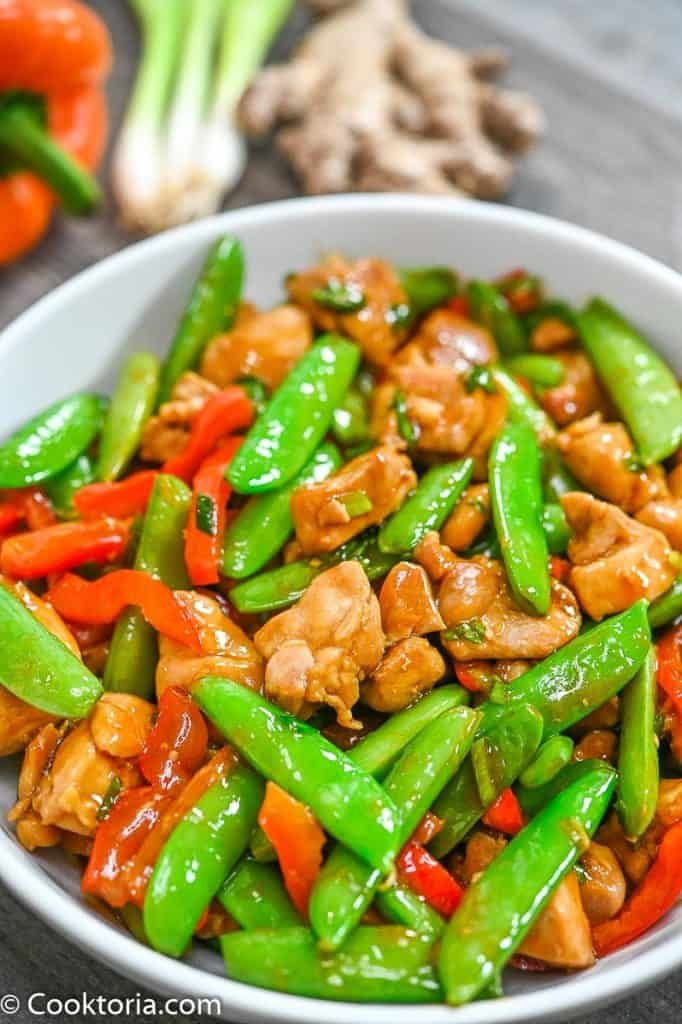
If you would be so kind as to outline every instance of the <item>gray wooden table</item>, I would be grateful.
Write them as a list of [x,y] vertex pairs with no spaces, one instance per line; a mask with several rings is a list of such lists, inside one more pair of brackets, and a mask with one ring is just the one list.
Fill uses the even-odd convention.
[[[420,20],[429,31],[465,46],[498,42],[509,46],[515,60],[508,82],[531,91],[543,102],[550,126],[541,147],[523,164],[508,202],[579,223],[629,243],[682,270],[682,105],[682,66],[678,58],[682,41],[682,6],[678,0],[657,0],[644,6],[637,0],[600,4],[590,0],[449,0],[449,7],[437,0],[414,0]],[[38,990],[59,998],[80,994],[131,997],[137,988],[76,950],[33,917],[0,888],[0,916],[4,924],[0,956],[0,994],[16,993],[23,1008],[11,1015],[0,1007],[0,1024],[52,1018],[32,1016],[25,1007],[29,994]],[[56,223],[42,247],[18,266],[0,274],[0,327],[63,280],[130,242],[117,225],[111,204],[92,222]],[[629,1000],[586,1020],[584,1024],[672,1024],[680,1019],[682,973]],[[110,27],[116,46],[116,63],[110,86],[113,125],[119,122],[137,52],[135,30],[123,0],[93,0]],[[296,187],[287,170],[266,146],[254,152],[247,176],[226,205],[231,207],[293,195]],[[277,48],[284,54],[300,32],[301,16],[293,22]],[[93,1019],[85,1013],[68,1017],[76,1024]],[[199,1018],[184,1017],[189,1024]]]

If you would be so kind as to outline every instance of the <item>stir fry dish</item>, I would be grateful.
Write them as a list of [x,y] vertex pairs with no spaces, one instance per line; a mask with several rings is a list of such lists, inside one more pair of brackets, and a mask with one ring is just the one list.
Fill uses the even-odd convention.
[[503,970],[546,971],[586,969],[657,925],[682,893],[682,395],[674,375],[636,328],[600,297],[578,310],[546,294],[541,278],[517,269],[493,281],[463,280],[450,268],[398,268],[381,259],[332,256],[286,275],[283,304],[263,311],[243,298],[244,256],[238,240],[224,236],[213,245],[164,360],[145,350],[127,356],[110,398],[84,391],[55,401],[0,446],[0,754],[24,754],[11,820],[26,850],[60,846],[81,861],[83,898],[118,918],[140,941],[173,958],[206,941],[221,951],[229,979],[300,996],[363,1002],[464,1002],[501,995]]

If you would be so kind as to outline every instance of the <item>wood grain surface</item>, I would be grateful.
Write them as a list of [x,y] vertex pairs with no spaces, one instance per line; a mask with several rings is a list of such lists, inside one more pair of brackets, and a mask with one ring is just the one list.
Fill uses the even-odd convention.
[[[508,46],[514,60],[508,83],[529,90],[540,99],[548,116],[548,132],[540,147],[521,166],[508,202],[576,222],[631,244],[682,270],[682,135],[680,125],[682,10],[679,0],[660,0],[643,6],[636,0],[601,5],[591,0],[451,0],[449,8],[438,0],[418,0],[414,5],[419,20],[430,32],[465,46],[497,42]],[[29,993],[40,991],[59,998],[85,993],[129,997],[139,989],[75,949],[24,910],[0,888],[3,940],[0,944],[0,994],[16,993],[23,1007],[11,1016],[0,1011],[0,1024],[22,1024],[51,1018],[32,1016],[25,1007]],[[43,246],[20,264],[0,274],[0,327],[41,296],[82,269],[133,241],[118,228],[111,200],[101,215],[87,222],[57,220]],[[638,996],[582,1020],[585,1024],[676,1024],[682,1002],[682,975],[677,975]],[[107,21],[116,45],[116,63],[109,87],[113,127],[118,125],[139,49],[133,22],[124,0],[94,0],[93,5]],[[254,150],[246,177],[226,204],[228,208],[294,195],[297,189],[287,169],[267,145]],[[292,22],[277,47],[277,55],[285,54],[299,35],[305,19],[301,13]],[[81,1013],[65,1019],[84,1024],[93,1017]],[[180,1018],[190,1024],[200,1018]]]

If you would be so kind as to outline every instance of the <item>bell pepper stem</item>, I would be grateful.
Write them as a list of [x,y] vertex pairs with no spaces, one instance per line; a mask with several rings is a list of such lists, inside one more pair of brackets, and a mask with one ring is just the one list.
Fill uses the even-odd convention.
[[30,114],[16,107],[9,106],[0,113],[0,147],[9,152],[26,167],[36,173],[59,197],[64,207],[69,213],[82,215],[92,211],[101,198],[101,191],[95,179],[80,167],[68,153],[59,146]]

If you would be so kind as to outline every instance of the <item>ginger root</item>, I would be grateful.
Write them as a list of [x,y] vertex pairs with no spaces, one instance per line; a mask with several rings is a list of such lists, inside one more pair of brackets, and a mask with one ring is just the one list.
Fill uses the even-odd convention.
[[543,114],[533,99],[525,94],[493,86],[489,80],[506,67],[506,57],[498,50],[463,51],[426,36],[409,18],[404,0],[309,0],[310,6],[327,15],[316,21],[288,63],[264,68],[242,98],[240,117],[246,134],[256,138],[278,128],[277,143],[309,193],[398,190],[442,194],[464,193],[487,199],[497,198],[507,190],[514,170],[514,157],[526,151],[543,131]]

